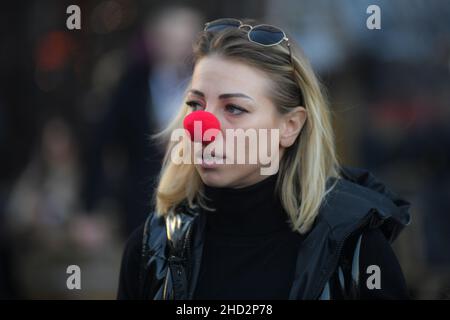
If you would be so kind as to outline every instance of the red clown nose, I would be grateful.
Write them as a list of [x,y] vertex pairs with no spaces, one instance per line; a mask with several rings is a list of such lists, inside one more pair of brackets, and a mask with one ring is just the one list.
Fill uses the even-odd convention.
[[[211,113],[203,110],[199,110],[191,113],[186,116],[183,122],[184,127],[190,134],[191,140],[195,142],[201,142],[204,144],[208,144],[213,141],[214,141],[217,135],[221,128],[219,120]],[[209,132],[207,138],[204,133],[210,129],[216,129]]]

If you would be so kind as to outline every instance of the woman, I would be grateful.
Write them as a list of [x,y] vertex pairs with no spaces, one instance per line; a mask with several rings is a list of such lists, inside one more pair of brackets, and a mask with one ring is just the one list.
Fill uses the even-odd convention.
[[[118,299],[296,299],[407,298],[407,291],[401,269],[390,246],[402,228],[409,223],[409,204],[389,191],[368,172],[360,169],[340,167],[336,157],[329,111],[318,81],[305,57],[295,50],[283,31],[274,26],[256,25],[251,20],[221,19],[206,24],[194,47],[194,69],[185,102],[173,123],[163,134],[168,135],[186,123],[187,115],[202,111],[212,115],[220,125],[217,142],[201,137],[201,151],[208,149],[216,162],[210,163],[176,163],[172,155],[186,153],[192,142],[187,134],[182,148],[174,141],[169,142],[156,193],[156,210],[148,218],[145,224],[131,235],[123,256]],[[279,134],[275,136],[277,156],[269,158],[278,162],[277,171],[271,175],[262,174],[264,165],[260,156],[255,163],[232,163],[216,161],[231,158],[228,148],[225,153],[218,145],[224,131],[237,129],[250,130],[271,129]],[[245,156],[254,148],[246,145]],[[202,152],[199,160],[208,160]],[[258,146],[266,140],[258,140]]]

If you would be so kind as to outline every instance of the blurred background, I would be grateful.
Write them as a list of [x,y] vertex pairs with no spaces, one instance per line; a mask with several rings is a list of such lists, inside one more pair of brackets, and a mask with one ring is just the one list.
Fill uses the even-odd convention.
[[[31,0],[4,2],[0,14],[0,298],[63,299],[115,299],[121,255],[127,236],[140,224],[151,209],[150,201],[162,154],[162,146],[149,140],[149,135],[164,127],[182,101],[182,93],[189,79],[191,67],[187,61],[193,39],[206,21],[224,17],[253,18],[282,27],[304,50],[327,89],[334,116],[339,155],[344,164],[367,168],[397,193],[412,202],[412,223],[395,243],[394,248],[403,268],[412,298],[420,299],[450,299],[450,2],[442,0],[359,0],[295,0],[191,1],[109,0],[97,1]],[[82,291],[66,289],[66,267],[72,264],[79,265],[82,271]],[[67,7],[76,3],[81,9],[81,30],[66,29]],[[381,9],[381,30],[368,30],[366,7],[376,3]]]

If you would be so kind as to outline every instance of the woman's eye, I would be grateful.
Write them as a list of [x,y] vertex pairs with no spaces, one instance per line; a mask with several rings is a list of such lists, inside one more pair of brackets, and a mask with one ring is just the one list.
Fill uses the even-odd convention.
[[248,112],[248,111],[238,106],[234,105],[228,104],[225,108],[227,112],[231,113],[233,115],[239,115],[243,113]]
[[195,111],[200,109],[198,108],[202,108],[201,104],[195,101],[189,101],[185,103]]

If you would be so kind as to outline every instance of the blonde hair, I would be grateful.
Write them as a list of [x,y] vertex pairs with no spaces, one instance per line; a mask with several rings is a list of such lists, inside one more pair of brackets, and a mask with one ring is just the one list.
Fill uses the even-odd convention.
[[[282,45],[266,47],[250,42],[247,37],[247,31],[231,28],[220,32],[201,32],[193,48],[193,65],[207,55],[216,55],[252,66],[265,72],[272,81],[273,85],[270,97],[280,113],[287,113],[300,104],[305,107],[307,114],[306,121],[294,144],[286,150],[280,162],[276,191],[284,208],[289,215],[292,229],[303,234],[310,230],[319,211],[322,202],[334,185],[327,188],[327,180],[331,177],[339,178],[339,165],[337,159],[329,107],[319,82],[306,58],[299,48],[290,41],[292,53],[292,64],[290,58],[288,48]],[[166,215],[174,211],[176,207],[185,201],[191,206],[198,205],[206,207],[203,195],[201,179],[193,164],[176,164],[171,161],[170,156],[177,142],[168,142],[157,189],[155,194],[156,210],[158,215]],[[183,119],[191,110],[184,104],[168,128],[156,135],[157,138],[163,137],[168,138],[174,129],[181,128]],[[247,20],[243,23],[254,23],[254,20]]]

